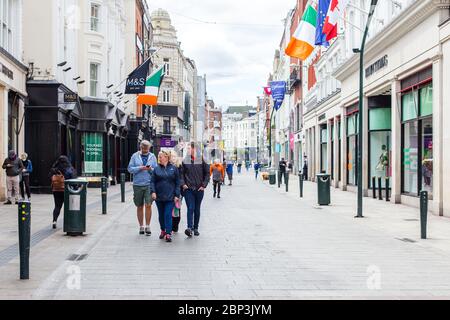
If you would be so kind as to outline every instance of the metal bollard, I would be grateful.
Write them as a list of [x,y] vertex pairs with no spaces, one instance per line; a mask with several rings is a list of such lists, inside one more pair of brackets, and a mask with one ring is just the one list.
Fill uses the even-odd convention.
[[108,182],[108,178],[106,177],[102,177],[101,182],[101,187],[102,205],[102,214],[105,215],[107,214],[107,194]]
[[426,239],[427,237],[427,223],[428,203],[428,192],[426,191],[421,191],[420,194],[420,212],[421,232],[421,239]]
[[381,177],[378,177],[378,190],[379,200],[383,200],[382,197],[382,181]]
[[125,173],[122,173],[121,176],[121,202],[124,203],[125,203],[125,183],[126,177]]
[[304,197],[303,196],[303,173],[301,172],[299,172],[299,186],[300,198]]
[[372,177],[372,187],[373,199],[376,199],[376,177],[374,177],[376,176]]
[[290,191],[289,190],[289,173],[287,170],[285,173],[284,181],[285,179],[285,184],[286,192]]
[[19,244],[20,266],[20,279],[25,280],[29,279],[29,267],[30,245],[30,238],[31,216],[31,203],[28,201],[20,201],[18,207]]
[[389,177],[385,177],[385,187],[386,195],[385,193],[386,201],[389,202],[390,200],[390,192],[389,194],[390,182]]

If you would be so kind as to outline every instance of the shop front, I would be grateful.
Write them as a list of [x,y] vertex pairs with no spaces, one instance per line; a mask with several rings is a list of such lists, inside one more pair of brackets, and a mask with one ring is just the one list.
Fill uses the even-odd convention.
[[81,172],[80,143],[81,136],[79,130],[79,124],[82,116],[82,112],[77,94],[73,92],[61,83],[44,81],[29,81],[27,84],[27,89],[29,96],[25,117],[25,149],[33,163],[34,170],[30,180],[31,189],[33,193],[51,193],[50,180],[48,174],[53,164],[59,156],[66,155],[79,174]]
[[[9,150],[14,150],[18,153],[24,152],[24,106],[27,95],[26,88],[26,81],[27,67],[24,65],[8,52],[0,47],[0,158],[2,162],[7,156]],[[0,170],[0,201],[5,200],[6,194],[6,176],[4,170]]]
[[347,150],[347,162],[346,166],[347,174],[347,185],[353,186],[357,186],[358,160],[357,162],[358,148],[358,136],[359,128],[358,124],[359,120],[358,105],[354,105],[347,108],[346,124]]

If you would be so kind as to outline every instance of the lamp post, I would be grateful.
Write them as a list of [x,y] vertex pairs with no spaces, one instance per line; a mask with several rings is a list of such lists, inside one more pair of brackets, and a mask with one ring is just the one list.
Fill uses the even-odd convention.
[[363,108],[364,88],[364,52],[369,28],[378,0],[371,0],[371,3],[367,21],[362,40],[361,47],[360,49],[354,49],[353,51],[360,54],[360,73],[359,96],[359,117],[358,130],[359,128],[358,137],[358,165],[357,180],[358,184],[357,203],[357,213],[356,218],[363,218],[363,174],[362,176],[363,158],[362,154],[363,152],[363,118],[364,112]]

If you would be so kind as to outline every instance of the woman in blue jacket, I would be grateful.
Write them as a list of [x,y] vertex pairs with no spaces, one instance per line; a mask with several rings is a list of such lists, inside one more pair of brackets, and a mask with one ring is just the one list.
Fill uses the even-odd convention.
[[180,175],[178,170],[170,161],[171,156],[170,152],[162,151],[158,154],[158,164],[151,173],[150,188],[152,195],[152,199],[155,200],[158,209],[160,226],[161,230],[160,239],[164,239],[168,242],[172,241],[171,237],[172,229],[172,213],[175,206],[175,202],[180,200]]

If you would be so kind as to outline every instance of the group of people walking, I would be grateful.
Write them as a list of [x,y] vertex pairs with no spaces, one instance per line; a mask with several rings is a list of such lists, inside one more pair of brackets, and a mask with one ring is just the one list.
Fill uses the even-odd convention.
[[[139,231],[140,235],[151,235],[150,225],[152,212],[152,203],[155,202],[157,207],[160,227],[160,238],[168,242],[172,242],[172,233],[177,232],[181,217],[181,205],[184,198],[187,209],[187,227],[184,233],[189,237],[200,235],[199,228],[201,212],[201,206],[204,196],[204,192],[210,181],[210,166],[205,162],[200,149],[195,143],[191,143],[187,156],[181,161],[175,152],[160,150],[157,159],[150,151],[151,144],[147,141],[141,141],[140,150],[133,155],[128,166],[128,170],[133,176],[134,203],[137,208],[137,216],[140,227]],[[145,226],[144,223],[144,207],[145,209]]]
[[10,150],[8,153],[8,157],[4,160],[2,167],[6,172],[7,201],[4,204],[6,205],[17,204],[20,199],[26,200],[31,200],[30,183],[30,175],[33,170],[32,162],[28,159],[28,155],[26,153],[22,153],[19,158],[14,150]]

